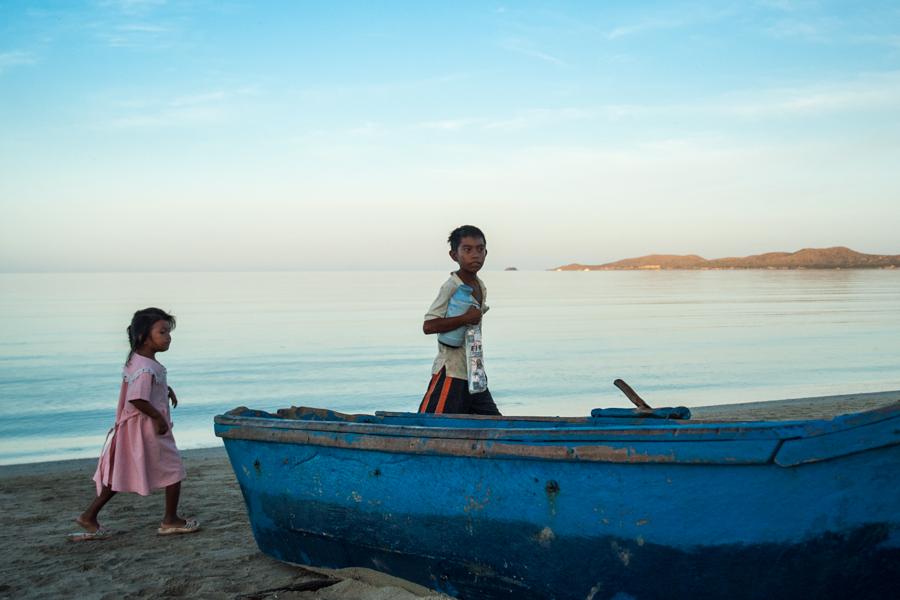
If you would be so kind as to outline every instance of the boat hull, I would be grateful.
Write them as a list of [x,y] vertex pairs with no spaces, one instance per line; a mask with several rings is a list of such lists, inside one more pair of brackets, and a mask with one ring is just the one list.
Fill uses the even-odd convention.
[[[217,424],[242,490],[257,543],[263,552],[287,562],[333,567],[364,566],[399,576],[461,598],[803,598],[881,598],[900,587],[900,477],[900,445],[894,444],[897,424],[891,419],[868,426],[870,444],[849,453],[818,459],[806,452],[803,438],[778,439],[766,459],[696,461],[684,448],[655,456],[687,457],[684,461],[520,458],[504,454],[485,458],[431,450],[415,452],[423,434],[410,438],[410,452],[378,451],[370,438],[386,438],[384,428],[369,432],[335,428],[320,439],[305,432],[307,443],[297,443],[271,426],[251,440],[246,426],[225,421]],[[784,450],[792,465],[778,465],[776,456]],[[839,442],[847,432],[832,431]]]

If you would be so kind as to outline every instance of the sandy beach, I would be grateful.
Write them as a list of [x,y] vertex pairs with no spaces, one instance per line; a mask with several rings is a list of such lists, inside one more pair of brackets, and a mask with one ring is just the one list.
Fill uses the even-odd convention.
[[[0,467],[0,500],[7,522],[0,533],[3,560],[0,566],[0,598],[110,598],[186,597],[234,599],[353,599],[366,600],[430,598],[447,598],[424,587],[365,569],[315,569],[281,563],[260,553],[254,542],[239,489],[222,447],[183,452],[188,474],[182,490],[182,515],[200,519],[204,530],[192,535],[160,537],[155,534],[162,513],[163,497],[160,491],[148,497],[122,493],[113,499],[101,515],[101,522],[116,533],[109,540],[73,543],[65,535],[78,530],[72,519],[91,501],[94,491],[91,478],[97,459],[84,459]],[[695,419],[746,418],[823,418],[882,406],[900,400],[900,392],[835,397],[827,401],[808,399],[693,409]]]
[[255,600],[351,599],[368,600],[402,600],[447,598],[424,587],[366,569],[314,569],[284,564],[259,552],[252,535],[241,495],[223,447],[182,452],[188,474],[182,489],[181,514],[200,519],[203,529],[196,534],[161,537],[155,533],[162,514],[163,496],[161,490],[145,498],[134,494],[118,494],[101,513],[101,523],[115,532],[107,541],[69,542],[66,534],[80,530],[72,521],[94,496],[92,477],[97,459],[83,459],[0,467],[0,504],[9,521],[0,534],[2,557],[0,568],[0,598],[83,598],[114,599],[176,597]]

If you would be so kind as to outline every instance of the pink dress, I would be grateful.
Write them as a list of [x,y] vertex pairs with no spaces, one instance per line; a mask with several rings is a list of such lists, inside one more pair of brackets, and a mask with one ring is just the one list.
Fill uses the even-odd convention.
[[[172,422],[170,416],[166,370],[159,362],[134,353],[125,366],[116,414],[116,421],[103,448],[94,477],[99,495],[105,485],[117,492],[124,491],[147,495],[154,489],[162,488],[183,480],[186,474],[172,431]],[[152,419],[138,410],[131,401],[138,399],[146,400],[158,411],[169,424],[169,429],[165,435],[158,435]]]

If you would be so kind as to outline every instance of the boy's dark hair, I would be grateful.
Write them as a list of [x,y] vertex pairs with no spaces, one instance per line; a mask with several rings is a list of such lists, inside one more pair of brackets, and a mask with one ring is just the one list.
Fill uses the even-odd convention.
[[130,362],[132,355],[147,339],[154,323],[160,320],[164,320],[168,322],[172,330],[176,325],[175,317],[158,308],[153,307],[149,307],[144,309],[136,311],[133,316],[131,323],[126,329],[128,336],[130,346],[130,350],[126,363]]
[[463,237],[471,237],[475,238],[479,237],[486,243],[486,238],[483,232],[478,227],[471,225],[464,225],[459,227],[458,227],[451,232],[447,240],[450,246],[451,250],[456,251],[460,244]]

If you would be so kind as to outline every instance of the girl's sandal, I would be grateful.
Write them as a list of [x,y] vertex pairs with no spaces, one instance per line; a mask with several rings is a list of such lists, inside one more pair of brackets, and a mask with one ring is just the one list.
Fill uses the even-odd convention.
[[72,533],[67,535],[67,539],[72,542],[95,541],[104,540],[110,538],[112,535],[112,531],[107,529],[101,528],[93,532],[86,532]]
[[169,526],[161,525],[157,531],[158,535],[170,535],[194,533],[200,530],[200,524],[198,520],[189,518],[183,526]]

